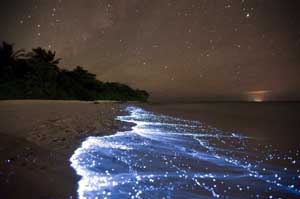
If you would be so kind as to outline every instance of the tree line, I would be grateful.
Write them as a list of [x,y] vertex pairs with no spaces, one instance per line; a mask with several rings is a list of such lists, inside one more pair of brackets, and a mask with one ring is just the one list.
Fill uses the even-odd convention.
[[41,48],[42,47],[35,48],[30,52],[26,52],[23,50],[19,50],[15,51],[12,44],[2,42],[0,49],[0,99],[51,99],[74,100],[107,100],[130,101],[147,101],[149,95],[146,91],[132,88],[124,84],[112,82],[103,82],[97,79],[95,74],[91,73],[79,66],[72,70],[68,70],[59,68],[58,65],[61,59],[57,59],[55,52]]

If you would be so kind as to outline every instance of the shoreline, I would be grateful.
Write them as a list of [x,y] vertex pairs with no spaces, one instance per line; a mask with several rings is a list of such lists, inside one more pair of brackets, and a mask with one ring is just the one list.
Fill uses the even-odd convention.
[[[160,198],[177,196],[213,198],[225,198],[236,197],[243,198],[258,195],[264,198],[275,197],[282,197],[293,198],[298,196],[300,192],[297,188],[297,183],[295,177],[297,173],[297,162],[299,150],[291,151],[279,151],[268,143],[261,143],[251,138],[235,134],[222,134],[226,133],[205,126],[200,122],[171,117],[153,112],[149,113],[142,108],[133,106],[127,109],[130,113],[129,117],[119,117],[121,121],[137,123],[131,131],[103,137],[92,137],[85,141],[82,145],[74,154],[71,159],[72,165],[82,178],[79,183],[79,193],[82,198],[88,197],[111,198],[126,198],[130,196],[146,198],[151,195]],[[272,179],[280,177],[285,180],[275,184]],[[232,187],[243,188],[229,191]],[[200,186],[203,182],[207,185]]]
[[234,103],[230,102],[220,102],[216,103],[208,102],[203,102],[201,103],[189,103],[183,104],[179,103],[161,104],[147,104],[140,106],[156,113],[168,115],[185,119],[199,121],[206,125],[214,127],[226,132],[240,133],[247,136],[252,137],[269,142],[280,149],[285,150],[296,148],[300,145],[296,142],[300,139],[300,134],[297,133],[299,129],[299,121],[300,103],[296,102],[261,102],[263,103],[255,102],[238,102]]
[[100,103],[75,101],[28,100],[14,100],[10,101],[0,101],[0,133],[1,137],[0,142],[0,196],[6,198],[76,198],[77,194],[77,183],[80,177],[70,165],[69,160],[73,153],[80,145],[84,140],[90,136],[98,136],[111,135],[119,131],[130,130],[133,124],[122,122],[114,119],[118,116],[126,114],[124,111],[124,104],[109,102]]
[[[85,139],[91,136],[105,136],[112,135],[119,131],[130,131],[135,124],[133,123],[116,120],[117,116],[127,115],[125,108],[129,103],[126,103],[83,101],[20,100],[0,101],[0,198],[77,198],[77,190],[80,177],[72,167],[70,160],[75,151]],[[229,109],[222,104],[209,104],[203,103],[196,106],[187,104],[178,106],[168,105],[161,106],[148,104],[130,103],[155,113],[177,117],[184,119],[200,121],[229,132],[233,128],[246,132],[260,133],[273,133],[272,137],[288,134],[280,134],[282,128],[288,132],[298,129],[296,125],[300,106],[285,104],[278,106],[261,106],[262,104],[253,104],[249,107],[244,104],[236,104]],[[288,145],[282,147],[290,147],[294,142],[287,140]],[[297,139],[293,136],[295,144]]]

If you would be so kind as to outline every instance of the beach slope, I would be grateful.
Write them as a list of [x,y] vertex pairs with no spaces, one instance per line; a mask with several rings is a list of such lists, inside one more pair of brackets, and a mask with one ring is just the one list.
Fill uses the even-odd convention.
[[77,177],[70,165],[69,159],[74,151],[86,137],[93,135],[105,135],[113,133],[119,130],[125,130],[131,126],[115,120],[116,116],[122,114],[122,104],[109,102],[99,102],[61,101],[37,100],[16,100],[12,101],[0,101],[0,108],[0,198],[76,198]]

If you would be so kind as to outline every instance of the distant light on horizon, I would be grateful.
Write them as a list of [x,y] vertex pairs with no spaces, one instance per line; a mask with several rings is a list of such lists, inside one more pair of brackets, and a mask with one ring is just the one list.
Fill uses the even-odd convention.
[[257,91],[251,91],[247,92],[248,99],[251,101],[256,102],[262,102],[267,100],[269,96],[269,95],[271,92],[271,90],[261,90]]
[[265,100],[259,97],[256,97],[256,99],[255,97],[253,101],[256,102],[263,102]]

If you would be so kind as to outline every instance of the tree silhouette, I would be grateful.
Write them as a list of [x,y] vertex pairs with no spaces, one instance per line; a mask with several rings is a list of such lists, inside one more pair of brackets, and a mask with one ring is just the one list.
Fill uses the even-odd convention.
[[14,77],[16,70],[18,58],[24,56],[24,50],[19,50],[15,52],[14,51],[13,44],[9,44],[5,42],[2,42],[2,44],[0,47],[0,82],[4,82],[11,79],[14,79]]
[[14,51],[13,44],[9,44],[5,42],[2,42],[2,46],[0,46],[0,64],[2,65],[7,64],[11,64],[19,58],[19,57],[24,56],[24,50],[22,49],[15,52]]
[[82,67],[78,66],[72,71],[61,69],[57,66],[60,60],[55,58],[56,53],[48,50],[43,49],[40,47],[32,49],[33,50],[25,55],[24,50],[19,50],[14,52],[13,45],[3,42],[0,48],[0,99],[61,99],[94,100],[121,100],[125,101],[129,100],[142,101],[147,101],[149,94],[145,91],[139,90],[135,90],[125,84],[106,82],[102,82],[96,78],[96,75],[89,72]]
[[39,47],[31,50],[33,51],[29,53],[28,56],[32,59],[38,61],[43,61],[43,62],[55,65],[59,64],[59,63],[61,59],[55,59],[56,53],[49,50],[47,52],[46,50],[41,48],[42,47]]

